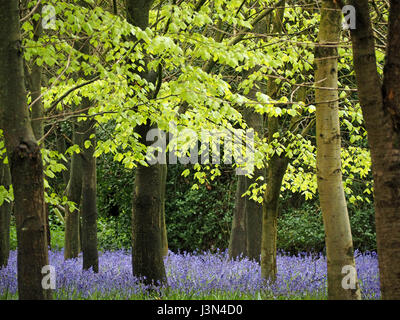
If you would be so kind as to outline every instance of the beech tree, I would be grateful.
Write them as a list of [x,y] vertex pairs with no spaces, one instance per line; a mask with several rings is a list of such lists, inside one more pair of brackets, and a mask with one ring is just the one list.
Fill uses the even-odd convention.
[[[164,171],[162,163],[149,166],[143,165],[138,165],[135,172],[135,182],[133,194],[132,229],[132,262],[133,274],[140,277],[146,277],[145,282],[150,283],[163,282],[166,280],[166,276],[163,258],[165,251],[163,251],[161,221],[163,192],[161,186],[164,179]],[[149,14],[153,1],[137,0],[126,0],[127,21],[133,25],[140,27],[142,30],[146,29],[149,23]],[[151,145],[146,139],[146,134],[157,126],[151,123],[148,118],[143,125],[138,125],[134,131],[140,135],[139,141],[144,145]],[[147,70],[141,74],[143,78],[149,82],[154,82],[156,79],[154,72]]]
[[[264,204],[252,198],[246,192],[252,184],[257,183],[266,176],[265,168],[257,168],[251,173],[252,177],[246,175],[238,177],[235,202],[235,206],[231,230],[230,241],[228,250],[230,257],[234,258],[241,255],[260,261],[262,252],[262,244],[263,212]],[[258,112],[251,108],[245,108],[242,112],[244,118],[249,128],[253,129],[259,140],[263,137],[265,131],[263,114]],[[267,21],[268,15],[264,15],[254,23],[252,32],[256,35],[266,35],[268,28]],[[260,81],[255,82],[247,95],[250,100],[257,100],[257,93],[266,91],[265,78]],[[246,72],[246,78],[259,70],[261,66],[259,65]],[[270,9],[266,11],[270,14],[269,15],[273,15],[276,10],[280,11],[280,9]],[[285,6],[285,1],[279,1],[276,7]],[[261,4],[257,4],[256,8],[260,8]]]
[[[80,151],[78,154],[73,154],[72,159],[72,168],[70,176],[70,181],[67,188],[67,193],[70,198],[76,205],[80,206],[80,210],[71,211],[68,205],[66,207],[66,228],[65,243],[68,250],[64,253],[65,259],[76,257],[81,249],[83,256],[83,269],[86,270],[92,268],[93,272],[98,272],[97,223],[97,193],[96,160],[94,156],[96,145],[96,122],[93,118],[89,116],[88,111],[95,102],[86,97],[82,97],[81,103],[74,108],[84,111],[78,117],[73,126],[73,138]],[[81,63],[85,62],[83,57],[91,54],[91,48],[88,41],[80,40],[75,43],[75,49],[84,56],[79,59]],[[86,81],[92,81],[93,79],[80,69],[78,76]],[[84,8],[90,9],[89,4],[81,0],[78,4]]]
[[82,195],[83,195],[81,208],[82,224],[82,242],[83,264],[83,269],[88,269],[92,268],[94,272],[98,272],[99,267],[97,241],[97,189],[96,166],[96,160],[94,156],[96,141],[95,135],[96,131],[95,126],[95,121],[92,119],[86,119],[82,127],[84,135],[83,141],[85,140],[82,158],[82,169],[83,173],[82,184]]
[[17,264],[18,268],[18,291],[20,299],[42,299],[51,298],[50,293],[42,288],[42,268],[48,264],[48,259],[44,202],[43,166],[41,152],[32,129],[27,102],[23,64],[23,50],[21,44],[19,8],[19,1],[0,1],[0,109],[1,121],[10,167],[15,203],[14,210],[17,228],[18,250]]
[[[65,222],[64,245],[64,259],[77,258],[81,249],[80,230],[80,216],[78,208],[80,207],[82,192],[82,178],[83,176],[82,153],[73,153],[70,166],[69,179],[66,190],[66,197],[75,204],[75,208],[70,208],[70,206],[66,204],[65,211]],[[72,142],[78,146],[83,147],[83,142],[82,123],[78,123],[75,119],[73,125]]]
[[[31,110],[32,128],[36,139],[40,144],[41,149],[45,147],[44,124],[44,114],[45,114],[42,95],[42,83],[43,85],[42,74],[43,71],[41,66],[34,62],[29,70],[25,66],[25,76],[27,80],[28,90],[30,93],[32,102],[30,107]],[[34,35],[33,40],[37,42],[43,32],[42,23],[42,19],[32,20],[33,30]],[[45,208],[47,235],[47,241],[49,248],[51,242],[49,222],[49,206],[45,203]],[[36,14],[40,14],[43,6],[39,3],[32,13]],[[30,1],[22,1],[23,5],[27,8],[28,2]],[[28,9],[24,14],[29,14]]]
[[[245,203],[244,208],[245,210],[243,214],[245,218],[246,242],[246,255],[249,259],[253,259],[260,262],[261,249],[262,227],[263,204],[258,202],[246,195],[244,197]],[[264,126],[263,115],[250,108],[246,108],[243,112],[243,117],[249,127],[258,137],[262,137],[264,133]],[[263,180],[265,176],[265,169],[255,167],[253,172],[251,173],[252,177],[245,176],[244,180],[245,186],[244,184],[245,191],[249,188],[251,184],[257,181],[261,177]],[[265,87],[265,83],[261,82],[256,82],[253,88],[251,88],[248,94],[249,99],[256,100],[256,95],[259,90],[263,90]],[[264,18],[254,26],[253,32],[256,34],[264,34],[266,31],[266,19]],[[252,74],[255,70],[249,70],[248,74]],[[255,69],[259,69],[260,66],[256,66]],[[242,197],[243,193],[239,196]]]
[[400,201],[400,144],[400,80],[400,1],[390,1],[390,8],[386,50],[385,66],[382,80],[378,73],[374,37],[369,10],[368,0],[359,1],[347,1],[350,5],[354,6],[356,14],[355,20],[356,28],[351,30],[351,34],[353,49],[353,58],[359,98],[368,135],[368,142],[370,147],[374,185],[374,201],[377,243],[382,299],[400,299],[400,219],[399,215]]
[[340,40],[341,11],[334,0],[322,0],[321,16],[315,62],[316,62],[315,81],[317,87],[315,91],[316,109],[317,170],[318,193],[324,222],[328,277],[328,299],[360,299],[358,280],[353,288],[344,288],[342,284],[343,276],[342,271],[343,267],[348,266],[354,268],[354,274],[356,278],[352,238],[345,196],[343,188],[341,165],[341,140],[338,107],[338,68],[337,47]]
[[[267,163],[266,176],[267,187],[263,196],[262,236],[261,251],[261,273],[263,278],[275,280],[277,273],[276,257],[277,255],[277,230],[278,208],[279,200],[283,178],[287,168],[289,160],[284,154],[279,155],[276,153],[271,157]],[[281,8],[277,9],[272,18],[272,26],[271,31],[278,34],[282,32],[283,26],[283,20],[286,2],[284,1]],[[268,131],[268,140],[271,144],[275,139],[274,135],[279,132],[281,120],[277,117],[267,115],[266,120]],[[267,83],[267,88],[266,92],[268,96],[276,99],[279,91],[279,85],[275,84],[275,79],[269,79]]]
[[[91,268],[94,272],[98,272],[99,268],[97,242],[97,180],[96,159],[94,155],[96,147],[96,121],[90,116],[88,111],[96,101],[83,97],[82,102],[81,110],[85,110],[81,120],[82,147],[82,157],[81,161],[82,167],[82,186],[81,213],[82,222],[81,225],[81,239],[83,258],[83,269],[87,270]],[[79,50],[86,55],[92,54],[91,49],[87,41],[78,41]],[[81,77],[87,81],[93,80],[81,72]],[[79,4],[84,7],[89,7],[83,0]]]

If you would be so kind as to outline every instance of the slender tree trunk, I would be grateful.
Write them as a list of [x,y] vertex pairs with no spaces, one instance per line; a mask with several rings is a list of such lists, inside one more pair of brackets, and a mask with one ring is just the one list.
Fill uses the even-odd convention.
[[[277,273],[277,234],[278,214],[280,199],[280,191],[283,179],[289,163],[289,159],[283,153],[279,156],[275,153],[269,161],[267,169],[267,187],[264,195],[262,243],[261,264],[261,274],[263,279],[270,279],[275,282]],[[279,132],[279,119],[271,116],[268,121],[268,130],[269,142],[273,141],[273,135],[277,132]],[[298,101],[306,101],[306,90],[298,90]],[[293,117],[289,129],[290,130],[297,121],[299,117]],[[275,96],[274,90],[268,91],[272,93],[271,97]],[[309,130],[305,129],[302,133],[304,135]]]
[[[249,258],[260,262],[261,252],[262,224],[263,204],[255,201],[246,196],[244,209],[245,209],[244,215],[246,226],[245,228],[246,232],[246,253]],[[255,111],[246,108],[243,113],[244,118],[249,127],[254,130],[255,135],[262,137],[264,133],[263,124],[263,116]],[[256,182],[257,178],[261,177],[265,177],[265,169],[259,169],[255,167],[252,178],[246,177],[244,178],[246,191],[250,185]],[[266,19],[263,19],[254,26],[254,33],[263,34],[266,32]],[[260,89],[255,86],[249,90],[249,98],[256,100],[256,94],[259,90],[263,90],[266,86],[262,83],[258,81],[257,85]],[[250,74],[256,70],[260,68],[257,66],[248,73]]]
[[[67,150],[65,137],[63,135],[60,128],[59,130],[58,128],[57,135],[57,151],[61,154],[65,155],[66,150]],[[65,186],[67,186],[70,178],[70,163],[67,161],[63,162],[63,163],[67,169],[67,170],[62,171],[63,183],[64,181]]]
[[[12,206],[10,202],[4,201],[0,208],[0,268],[7,266],[8,262],[10,247],[10,228],[11,208]],[[4,164],[4,159],[0,159],[0,185],[5,187],[8,191],[11,185],[11,181],[10,170],[8,164]]]
[[[261,253],[262,224],[263,204],[255,201],[246,196],[245,201],[245,209],[246,233],[246,251],[249,259],[253,259],[259,262]],[[249,111],[246,110],[244,116],[247,124],[261,137],[263,134],[263,116],[255,112]],[[258,177],[265,177],[265,170],[255,168],[254,171],[253,178],[245,177],[246,191],[251,184],[255,183]],[[252,89],[252,94],[255,94],[255,90]]]
[[96,167],[96,160],[94,156],[96,140],[94,136],[96,132],[94,125],[95,125],[95,121],[89,119],[84,122],[83,127],[84,134],[83,141],[90,141],[90,145],[88,149],[83,146],[82,169],[84,173],[82,181],[82,204],[81,208],[82,224],[82,241],[83,263],[83,269],[87,269],[92,268],[94,272],[98,272],[99,267],[98,262],[97,235],[97,207],[96,200],[97,190]]
[[[40,140],[44,135],[44,126],[43,119],[45,114],[44,109],[43,102],[41,97],[42,77],[42,67],[37,65],[34,61],[31,72],[29,75],[30,81],[27,82],[30,84],[29,89],[31,93],[32,102],[31,113],[32,123],[32,127],[36,140]],[[42,22],[40,18],[38,21],[33,21],[34,35],[34,40],[38,41],[42,34]],[[49,206],[45,203],[46,226],[47,234],[47,240],[48,246],[50,249],[51,240],[51,236],[49,222]],[[39,5],[36,10],[36,13],[40,13],[43,6]],[[41,141],[41,147],[45,149],[45,141]]]
[[374,181],[374,197],[377,243],[380,277],[381,294],[383,299],[400,299],[400,218],[399,214],[400,200],[400,80],[400,3],[396,1],[390,1],[389,27],[383,86],[377,71],[374,39],[367,0],[361,0],[348,2],[356,8],[356,29],[351,30],[353,49],[353,58],[357,81],[358,93],[368,135],[368,139],[371,152],[372,170]]
[[[276,152],[269,161],[267,167],[266,179],[267,183],[267,188],[264,195],[263,209],[262,230],[261,253],[261,274],[264,279],[270,279],[274,281],[276,279],[277,271],[276,256],[277,258],[277,231],[278,211],[280,192],[283,178],[287,169],[288,161],[284,154],[278,155]],[[281,33],[283,28],[282,26],[285,7],[285,0],[281,8],[277,9],[275,14],[272,18],[272,33]],[[271,116],[267,120],[268,130],[268,138],[270,143],[274,140],[273,135],[277,132],[279,132],[280,124],[279,118]],[[267,82],[267,95],[275,99],[280,87],[272,80]]]
[[[67,196],[68,200],[74,202],[78,209],[73,211],[67,205],[65,212],[65,227],[64,250],[64,258],[67,259],[78,257],[80,250],[80,242],[79,229],[80,222],[79,213],[79,209],[81,201],[82,191],[82,179],[83,173],[82,154],[73,153],[71,161],[70,178],[67,188]],[[75,122],[73,126],[73,141],[74,145],[78,145],[83,152],[82,144],[83,138],[81,123]]]
[[[82,152],[81,163],[82,167],[81,190],[81,224],[78,223],[78,232],[80,237],[83,256],[83,269],[86,270],[92,268],[94,272],[98,272],[99,268],[98,264],[97,231],[97,179],[96,160],[94,156],[96,141],[96,137],[95,120],[91,118],[87,118],[81,122],[81,148]],[[74,47],[83,53],[88,55],[92,54],[90,47],[87,41],[78,41]],[[86,111],[85,114],[88,114],[88,110],[93,102],[84,96],[80,107]],[[84,1],[78,1],[83,8],[89,5]],[[89,80],[82,70],[79,77]],[[87,142],[90,145],[86,146]]]
[[[163,172],[162,165],[158,164],[146,167],[139,164],[136,170],[133,199],[132,222],[132,269],[135,276],[146,277],[145,283],[160,282],[165,282],[166,276],[163,259],[162,236],[162,231],[160,227],[162,208],[162,189],[160,185],[163,179]],[[153,1],[139,0],[126,0],[127,19],[129,23],[139,27],[144,30],[148,26],[150,9]],[[144,124],[136,127],[134,131],[140,135],[139,142],[145,145],[151,145],[146,140],[146,134],[154,127],[148,121]],[[146,71],[141,74],[147,81],[154,82],[152,73]]]
[[261,267],[262,278],[274,280],[276,279],[277,271],[276,256],[277,258],[277,231],[278,209],[281,185],[287,168],[288,162],[287,158],[274,155],[269,162],[267,172],[267,187],[264,198],[262,234]]
[[245,176],[240,175],[242,176],[238,176],[235,199],[235,206],[233,216],[229,245],[228,251],[230,259],[234,259],[242,255],[243,257],[247,256],[247,249],[246,242],[247,238],[246,227],[246,208],[245,210],[246,201],[245,197],[241,197],[246,191],[246,185]]
[[163,255],[164,257],[168,255],[168,241],[166,224],[165,209],[165,201],[166,189],[167,169],[167,165],[163,164],[161,170],[162,168],[162,180],[160,185],[161,189],[161,209],[160,222],[160,226],[162,234],[162,249]]
[[19,299],[41,299],[52,298],[48,291],[44,290],[42,286],[42,268],[48,264],[48,258],[44,204],[43,166],[41,153],[33,132],[26,102],[26,91],[24,83],[23,56],[21,42],[18,1],[14,0],[0,2],[0,96],[1,120],[10,166],[15,203],[15,213],[17,229],[18,249],[17,262]]
[[[262,278],[267,279],[275,280],[277,273],[277,266],[276,262],[277,252],[277,233],[278,213],[280,192],[283,180],[289,161],[284,154],[278,155],[276,152],[268,162],[267,173],[267,187],[264,196],[262,231],[261,267]],[[279,132],[279,119],[275,117],[270,117],[268,121],[268,133],[270,142],[274,140],[273,136],[275,132]]]
[[[93,177],[92,166],[89,151],[85,148],[84,143],[89,137],[87,133],[89,126],[89,120],[85,121],[79,121],[75,120],[73,128],[73,141],[74,145],[78,145],[80,149],[80,154],[74,153],[71,160],[70,180],[67,187],[67,196],[68,200],[74,202],[79,210],[72,210],[66,205],[65,218],[65,238],[64,259],[76,258],[84,245],[88,245],[88,235],[83,234],[84,228],[86,232],[87,226],[83,227],[83,223],[92,222],[91,218],[80,221],[83,214],[83,206],[87,209],[92,210],[93,206],[91,202],[96,200],[96,196],[92,199],[93,196],[90,189],[83,190],[83,184],[87,188],[93,183]],[[74,48],[85,54],[90,54],[89,46],[85,40],[81,40],[74,43]],[[89,105],[90,101],[86,98],[82,98],[82,103],[79,107],[74,105],[74,109],[86,109]],[[84,1],[79,1],[78,4],[83,7],[88,7]],[[80,71],[78,75],[82,78],[86,78],[84,72]],[[89,217],[97,216],[97,210],[95,214],[88,212]],[[84,270],[88,259],[86,258],[84,264]],[[88,201],[85,192],[89,192]],[[84,241],[82,237],[86,237]]]
[[[33,131],[37,140],[41,139],[44,134],[44,123],[43,125],[44,109],[43,102],[41,97],[42,75],[42,67],[37,65],[36,63],[33,63],[31,71],[29,76],[30,80],[28,83],[30,84],[29,89],[31,93],[32,103],[33,103],[31,108],[32,126]],[[34,40],[38,41],[43,32],[40,18],[38,21],[33,21],[34,35]],[[39,5],[37,9],[36,13],[39,13],[41,9],[41,5]]]
[[[356,277],[352,238],[345,197],[342,183],[340,130],[338,108],[338,90],[316,89],[315,96],[317,106],[316,113],[317,155],[317,179],[319,195],[325,230],[325,237],[327,256],[328,280],[328,299],[361,299],[357,280],[353,288],[345,289],[342,285],[343,276],[342,267],[349,266],[353,268]],[[338,73],[338,58],[337,46],[340,39],[341,11],[333,0],[322,0],[320,28],[318,37],[320,46],[316,50],[316,63],[315,80],[318,86],[337,89]]]

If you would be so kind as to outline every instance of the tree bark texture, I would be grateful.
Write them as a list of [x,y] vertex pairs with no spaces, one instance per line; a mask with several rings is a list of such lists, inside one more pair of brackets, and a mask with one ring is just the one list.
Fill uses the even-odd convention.
[[333,0],[322,0],[320,27],[318,36],[319,44],[316,51],[316,62],[315,81],[319,87],[331,88],[336,90],[322,89],[316,89],[315,93],[316,105],[317,163],[317,177],[318,189],[325,231],[325,238],[327,257],[328,281],[328,299],[360,299],[360,292],[357,280],[354,288],[345,289],[342,285],[343,276],[342,267],[349,266],[355,268],[352,237],[342,181],[341,162],[341,142],[338,107],[338,88],[337,84],[338,78],[338,54],[337,47],[340,37],[341,10]]
[[[166,276],[163,258],[162,231],[161,227],[162,203],[163,194],[161,185],[163,180],[163,172],[162,165],[157,164],[146,167],[139,164],[136,169],[135,178],[135,183],[133,197],[132,224],[132,268],[134,276],[145,277],[144,283],[166,282]],[[128,22],[144,30],[148,27],[150,9],[153,1],[137,0],[126,0],[126,13]],[[148,122],[136,127],[135,130],[140,136],[139,142],[145,145],[151,145],[146,140],[146,133],[156,127]],[[149,71],[145,71],[140,75],[148,81],[152,81],[153,76]]]
[[371,154],[372,170],[374,182],[374,198],[376,229],[381,293],[383,299],[400,299],[400,80],[400,1],[390,1],[389,26],[387,40],[386,59],[383,83],[378,75],[375,51],[374,36],[369,11],[368,0],[348,1],[356,10],[356,29],[351,30],[353,49],[353,57],[359,98],[368,135],[368,140]]
[[43,289],[42,284],[42,268],[48,264],[48,258],[44,204],[43,166],[41,152],[34,135],[26,101],[26,90],[24,82],[23,56],[21,44],[18,0],[0,2],[0,96],[1,120],[10,166],[15,203],[14,207],[16,220],[18,246],[17,263],[19,299],[51,299],[50,292]]
[[232,223],[228,252],[230,258],[234,259],[243,256],[243,257],[247,256],[247,248],[246,244],[247,239],[246,226],[246,217],[245,215],[246,211],[245,207],[246,203],[246,198],[241,196],[246,192],[246,185],[245,176],[240,175],[238,178],[236,190],[235,200],[235,204]]
[[83,141],[90,141],[90,146],[87,148],[83,145],[82,166],[83,173],[82,184],[81,216],[82,218],[82,242],[83,264],[83,269],[86,270],[92,268],[93,272],[98,272],[99,267],[98,262],[97,233],[97,195],[96,160],[94,156],[96,141],[95,135],[96,131],[95,126],[95,121],[87,119],[83,124]]
[[[67,192],[66,192],[68,200],[74,202],[78,209],[72,211],[67,204],[65,212],[65,227],[64,250],[64,258],[69,259],[78,257],[80,250],[80,234],[79,230],[80,220],[79,208],[81,202],[82,190],[83,162],[81,153],[74,153],[72,156],[70,170],[70,179],[67,188]],[[79,146],[82,151],[83,148],[83,132],[82,123],[75,122],[73,125],[73,144]]]
[[167,169],[167,165],[163,164],[161,170],[162,168],[162,180],[160,185],[161,191],[161,209],[160,222],[160,226],[162,234],[162,252],[164,257],[168,255],[168,241],[166,224],[165,209],[165,201],[166,189]]
[[[262,234],[261,249],[261,272],[262,278],[267,279],[276,280],[277,270],[277,265],[276,261],[277,253],[277,234],[278,212],[280,192],[282,183],[288,164],[288,160],[283,153],[279,156],[276,152],[267,163],[266,177],[267,187],[264,195],[263,204]],[[276,12],[272,17],[272,33],[281,33],[283,28],[282,24],[285,8],[285,0],[281,8],[277,9]],[[273,135],[279,131],[281,126],[279,117],[269,116],[267,121],[268,131],[268,140],[270,143],[274,140]],[[267,82],[267,95],[276,100],[279,88],[275,81],[272,80]]]
[[[10,226],[11,210],[12,204],[6,201],[4,201],[0,208],[0,268],[7,266],[8,262],[10,247]],[[8,191],[11,184],[11,177],[9,168],[8,164],[4,164],[4,159],[0,159],[0,185],[5,187]]]

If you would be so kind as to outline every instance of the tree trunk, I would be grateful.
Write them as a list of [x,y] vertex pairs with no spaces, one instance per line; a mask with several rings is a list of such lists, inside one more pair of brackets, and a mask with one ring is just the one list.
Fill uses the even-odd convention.
[[42,268],[48,264],[48,258],[44,204],[43,164],[40,150],[33,132],[26,102],[26,91],[24,83],[23,58],[21,43],[18,1],[14,0],[1,1],[0,10],[0,94],[1,120],[10,166],[15,203],[15,213],[17,229],[18,248],[17,263],[19,299],[42,299],[51,298],[50,292],[43,289],[42,284]]
[[[4,201],[0,208],[0,268],[7,266],[8,262],[10,246],[10,228],[11,208],[12,206],[10,202]],[[11,179],[10,172],[8,164],[4,164],[4,159],[0,159],[0,186],[4,186],[8,191],[11,184]]]
[[[245,201],[245,215],[244,213],[246,224],[246,250],[248,258],[260,262],[262,229],[262,224],[263,204],[255,201],[246,196]],[[255,133],[257,133],[260,138],[263,134],[263,116],[253,111],[245,110],[244,117],[249,127],[254,129]],[[245,188],[248,189],[251,184],[255,183],[257,178],[261,176],[265,178],[265,170],[254,168],[253,178],[245,177]],[[255,92],[251,93],[255,95]],[[256,91],[252,89],[251,91]]]
[[[37,65],[34,61],[29,77],[31,80],[27,82],[31,85],[29,89],[31,93],[32,103],[31,111],[32,123],[32,128],[35,136],[38,141],[44,134],[44,123],[43,125],[44,109],[43,102],[41,97],[42,75],[42,67]],[[42,34],[42,30],[41,19],[37,21],[33,21],[34,35],[34,40],[38,42],[38,40]],[[36,10],[36,13],[40,13],[41,9],[41,5],[40,4]]]
[[160,222],[160,226],[162,234],[162,252],[164,257],[168,255],[168,241],[166,224],[165,209],[165,199],[166,189],[167,169],[167,165],[163,164],[161,170],[162,168],[162,180],[160,185],[161,189],[161,209]]
[[90,141],[89,149],[83,146],[82,168],[83,172],[82,187],[81,213],[82,219],[82,241],[83,263],[83,269],[86,270],[92,268],[94,272],[98,272],[98,260],[97,237],[97,209],[96,198],[97,190],[96,167],[96,160],[94,156],[96,140],[95,137],[90,138],[91,135],[95,135],[95,121],[87,119],[82,125],[84,134],[83,145],[85,141]]
[[[160,228],[161,196],[160,188],[154,187],[159,185],[162,178],[162,165],[156,164],[148,167],[141,166],[136,169],[135,184],[133,203],[132,228],[132,244],[133,242],[132,255],[133,273],[137,276],[146,276],[146,283],[161,281],[165,281],[166,275],[163,260],[161,229]],[[145,137],[149,127],[147,126],[140,126],[136,132]]]
[[[57,131],[57,151],[61,154],[65,155],[66,150],[67,150],[65,138],[60,128]],[[70,178],[70,163],[67,161],[63,161],[62,163],[64,164],[67,169],[62,171],[63,183],[64,181],[65,186],[67,186]]]
[[281,185],[288,165],[288,159],[284,157],[280,157],[275,154],[269,162],[267,170],[267,188],[265,192],[264,199],[262,231],[261,265],[262,278],[267,279],[275,280],[277,273],[277,266],[276,262],[277,250],[277,231],[278,209]]
[[[162,189],[160,186],[163,180],[162,165],[158,164],[149,166],[143,166],[139,164],[136,170],[134,191],[133,198],[132,223],[132,269],[135,276],[142,277],[146,277],[145,283],[165,282],[166,276],[163,259],[162,240],[162,232],[160,226],[162,207]],[[143,30],[147,28],[149,21],[149,13],[153,1],[139,0],[126,0],[127,19],[130,24],[140,27]],[[148,120],[147,123],[136,127],[134,131],[140,135],[139,142],[147,146],[151,144],[145,140],[147,132],[155,127],[150,124]],[[153,76],[149,71],[145,71],[140,75],[148,81],[152,81]]]
[[[67,205],[65,212],[65,227],[64,250],[64,259],[77,258],[80,251],[80,244],[79,227],[80,223],[79,214],[79,207],[81,202],[82,188],[82,177],[83,173],[82,154],[73,153],[71,161],[70,178],[67,188],[67,196],[68,200],[74,202],[78,209],[73,211]],[[75,122],[73,126],[73,141],[74,145],[78,145],[83,152],[82,143],[83,142],[81,123]]]
[[[42,67],[37,65],[34,61],[32,68],[31,73],[28,75],[30,79],[29,84],[29,90],[31,93],[32,102],[31,113],[32,123],[32,127],[36,140],[40,140],[44,135],[44,126],[43,119],[45,114],[44,109],[43,102],[41,97],[42,77]],[[40,18],[38,21],[33,21],[34,35],[34,40],[38,41],[43,32],[42,27],[42,22]],[[44,207],[46,218],[47,240],[48,246],[50,249],[51,239],[50,229],[49,222],[49,206],[45,202]],[[36,10],[36,13],[40,13],[43,6],[39,5]],[[45,149],[45,141],[41,141],[41,147]]]
[[[244,215],[246,224],[246,252],[249,259],[253,259],[260,262],[261,252],[262,224],[263,204],[255,201],[246,196],[245,201],[245,211]],[[263,116],[255,111],[246,108],[243,113],[243,117],[250,128],[254,129],[254,133],[260,137],[262,137],[264,133],[263,122]],[[248,189],[251,184],[255,183],[258,177],[265,177],[265,169],[259,169],[254,167],[253,178],[245,177],[245,188]],[[266,87],[263,83],[259,82],[251,88],[248,95],[250,99],[256,100],[256,93]],[[263,34],[266,32],[266,19],[263,19],[254,26],[254,33]],[[249,75],[259,68],[257,65],[256,67],[249,71]]]
[[400,299],[400,220],[399,216],[400,200],[400,84],[400,3],[396,1],[390,1],[389,27],[383,87],[377,71],[374,38],[369,13],[368,1],[362,0],[348,2],[356,8],[356,29],[351,30],[352,36],[354,64],[358,89],[358,93],[368,135],[368,139],[371,152],[372,170],[374,181],[374,197],[377,243],[380,277],[381,294],[383,299]]
[[[317,179],[320,202],[324,222],[327,257],[328,279],[328,299],[360,299],[360,292],[357,280],[354,286],[347,289],[342,286],[343,275],[342,268],[346,266],[355,267],[352,238],[346,202],[342,183],[341,160],[341,143],[338,107],[338,90],[315,89],[316,106],[317,164]],[[316,61],[315,82],[321,87],[337,89],[338,71],[337,45],[340,39],[341,12],[334,0],[322,0],[320,28],[318,36],[320,45],[316,52]],[[354,268],[354,277],[356,273]]]
[[[266,176],[267,188],[264,195],[263,206],[262,232],[261,251],[261,272],[262,278],[276,281],[277,269],[276,259],[277,255],[277,232],[278,210],[281,185],[288,165],[288,160],[284,154],[278,155],[276,152],[268,162]],[[272,18],[272,33],[281,33],[283,28],[282,24],[285,7],[285,0],[281,8],[277,9],[276,13]],[[279,132],[280,124],[279,118],[270,115],[267,122],[268,128],[268,138],[270,143],[274,140],[273,135],[277,132]],[[279,90],[279,86],[271,79],[267,84],[267,95],[273,99],[277,98],[277,94]]]
[[228,251],[230,259],[234,259],[240,256],[247,256],[247,249],[246,242],[247,238],[246,227],[246,217],[245,215],[246,211],[245,207],[246,203],[245,197],[241,197],[246,191],[246,185],[245,176],[240,175],[238,178],[235,199],[235,206],[234,211],[231,231]]

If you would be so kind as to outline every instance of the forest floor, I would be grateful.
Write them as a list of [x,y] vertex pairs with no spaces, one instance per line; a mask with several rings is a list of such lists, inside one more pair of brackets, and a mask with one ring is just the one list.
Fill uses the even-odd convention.
[[[55,267],[56,277],[55,299],[76,299],[111,300],[130,299],[134,300],[149,299],[187,300],[194,299],[222,300],[307,299],[326,299],[326,258],[321,254],[302,253],[295,256],[281,253],[277,257],[278,275],[275,283],[267,283],[262,280],[260,266],[257,262],[246,259],[230,260],[226,252],[180,253],[170,252],[165,261],[168,283],[168,287],[160,286],[150,290],[137,279],[132,276],[131,257],[130,253],[126,251],[112,251],[100,252],[99,259],[99,273],[88,271],[82,271],[82,257],[65,261],[62,251],[49,251],[50,264]],[[360,253],[355,251],[357,272],[363,299],[380,299],[378,267],[377,255],[373,252]],[[0,299],[17,299],[16,251],[11,251],[8,267],[0,269]]]

